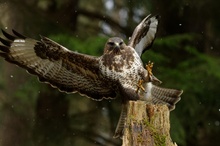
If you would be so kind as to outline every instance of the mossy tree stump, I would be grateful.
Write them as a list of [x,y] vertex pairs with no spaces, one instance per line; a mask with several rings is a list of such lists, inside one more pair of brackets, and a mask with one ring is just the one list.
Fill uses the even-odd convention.
[[123,142],[122,146],[177,146],[176,144],[172,142],[170,135],[170,126],[169,115],[170,111],[166,105],[156,105],[146,104],[146,102],[142,101],[129,101],[128,104],[127,119],[126,117],[125,124],[124,135],[122,138]]

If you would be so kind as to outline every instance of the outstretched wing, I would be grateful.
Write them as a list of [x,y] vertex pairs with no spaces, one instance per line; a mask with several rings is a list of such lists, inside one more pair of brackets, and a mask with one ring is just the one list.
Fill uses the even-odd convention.
[[0,41],[4,44],[0,46],[0,56],[4,57],[6,61],[13,63],[25,69],[29,72],[38,76],[40,81],[48,83],[53,87],[57,87],[60,91],[73,93],[77,91],[82,94],[92,98],[96,100],[100,100],[105,97],[106,98],[113,98],[117,94],[108,87],[107,87],[102,77],[99,72],[98,58],[91,56],[73,52],[69,50],[55,42],[45,37],[42,37],[41,41],[34,40],[26,37],[20,34],[13,30],[14,36],[2,31],[4,35],[7,39],[0,38]]
[[150,48],[155,38],[157,30],[159,15],[151,17],[151,15],[149,15],[144,19],[143,19],[141,23],[136,27],[128,43],[128,46],[130,46],[134,48],[139,55],[140,56],[148,49]]

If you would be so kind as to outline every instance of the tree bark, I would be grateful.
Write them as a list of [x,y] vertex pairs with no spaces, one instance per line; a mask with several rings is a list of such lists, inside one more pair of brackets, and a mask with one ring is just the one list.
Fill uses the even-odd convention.
[[146,104],[146,102],[142,101],[130,101],[128,104],[127,120],[126,118],[125,123],[124,135],[122,138],[123,142],[122,146],[177,146],[176,143],[173,143],[170,136],[170,126],[169,115],[170,111],[166,105],[156,105]]

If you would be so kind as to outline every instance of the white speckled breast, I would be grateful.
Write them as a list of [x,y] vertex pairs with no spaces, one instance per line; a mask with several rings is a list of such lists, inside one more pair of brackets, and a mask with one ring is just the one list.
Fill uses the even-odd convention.
[[144,70],[142,62],[140,58],[133,48],[129,47],[126,48],[128,48],[126,51],[119,54],[115,54],[114,56],[107,56],[103,55],[101,59],[100,57],[100,70],[104,77],[108,79],[113,81],[117,81],[124,86],[132,88],[136,88],[138,86],[136,86],[138,82],[141,78],[140,74],[142,73],[140,72],[144,72]]

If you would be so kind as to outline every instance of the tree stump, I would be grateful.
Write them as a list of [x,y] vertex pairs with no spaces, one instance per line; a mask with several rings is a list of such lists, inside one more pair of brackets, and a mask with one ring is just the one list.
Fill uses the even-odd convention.
[[127,118],[125,119],[125,123],[124,134],[122,138],[123,142],[122,146],[177,146],[176,143],[173,143],[170,136],[170,126],[169,115],[170,111],[166,105],[157,105],[147,104],[146,102],[142,101],[129,101],[128,104]]

